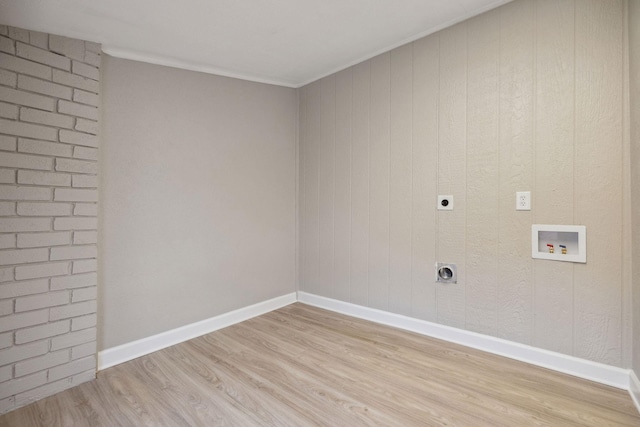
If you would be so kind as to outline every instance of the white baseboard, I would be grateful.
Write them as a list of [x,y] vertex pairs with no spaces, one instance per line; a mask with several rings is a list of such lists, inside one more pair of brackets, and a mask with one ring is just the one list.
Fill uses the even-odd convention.
[[291,293],[217,316],[187,325],[152,336],[104,350],[98,353],[98,370],[102,370],[168,347],[258,316],[296,302],[296,293]]
[[336,312],[459,344],[557,371],[629,391],[636,406],[640,412],[640,382],[633,371],[582,359],[502,339],[409,317],[336,300],[299,291],[226,313],[218,316],[105,350],[98,353],[98,370],[102,370],[188,340],[258,316],[291,304],[297,301],[303,303]]
[[[299,291],[298,296],[299,302],[340,313],[444,340],[524,362],[611,386],[629,391],[630,383],[630,370],[595,362],[489,336],[392,313],[340,301]],[[635,397],[637,405],[638,393]]]
[[636,407],[639,413],[640,411],[640,381],[634,371],[630,370],[629,392]]

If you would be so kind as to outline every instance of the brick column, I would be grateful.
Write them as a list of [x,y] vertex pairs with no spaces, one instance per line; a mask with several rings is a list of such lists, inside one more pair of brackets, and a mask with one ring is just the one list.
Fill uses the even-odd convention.
[[92,43],[4,26],[0,26],[0,414],[94,378],[96,369],[96,321],[98,158],[100,46]]

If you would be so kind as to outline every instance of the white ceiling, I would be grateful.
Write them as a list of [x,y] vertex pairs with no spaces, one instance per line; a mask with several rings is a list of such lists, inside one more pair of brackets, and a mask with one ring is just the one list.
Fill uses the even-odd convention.
[[511,0],[0,0],[0,23],[19,27],[102,43],[105,53],[115,56],[285,86],[298,87],[386,51],[503,4]]

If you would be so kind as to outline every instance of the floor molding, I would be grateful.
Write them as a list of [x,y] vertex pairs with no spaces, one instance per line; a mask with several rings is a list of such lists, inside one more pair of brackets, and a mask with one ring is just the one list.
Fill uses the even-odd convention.
[[104,350],[98,353],[98,370],[102,370],[168,347],[281,308],[297,301],[303,303],[332,311],[455,343],[535,365],[629,391],[634,402],[640,412],[640,382],[633,371],[562,354],[490,336],[349,303],[299,291],[259,303],[132,342]]
[[[392,313],[340,301],[299,291],[298,296],[299,302],[340,313],[436,338],[463,345],[564,373],[621,389],[630,390],[630,370],[620,368],[538,348],[498,338]],[[634,397],[637,406],[640,395],[637,392]],[[640,391],[640,385],[635,378],[637,391]]]
[[632,369],[630,372],[629,392],[636,407],[640,413],[640,381],[635,373]]
[[220,315],[135,341],[98,352],[98,370],[102,370],[168,347],[258,316],[280,308],[296,302],[296,293],[291,293]]

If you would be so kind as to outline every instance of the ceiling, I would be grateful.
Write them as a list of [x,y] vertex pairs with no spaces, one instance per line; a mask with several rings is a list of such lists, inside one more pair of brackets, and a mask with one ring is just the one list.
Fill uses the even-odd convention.
[[104,52],[114,56],[290,87],[298,87],[421,37],[506,3],[511,0],[0,0],[0,23],[8,25],[102,43]]

